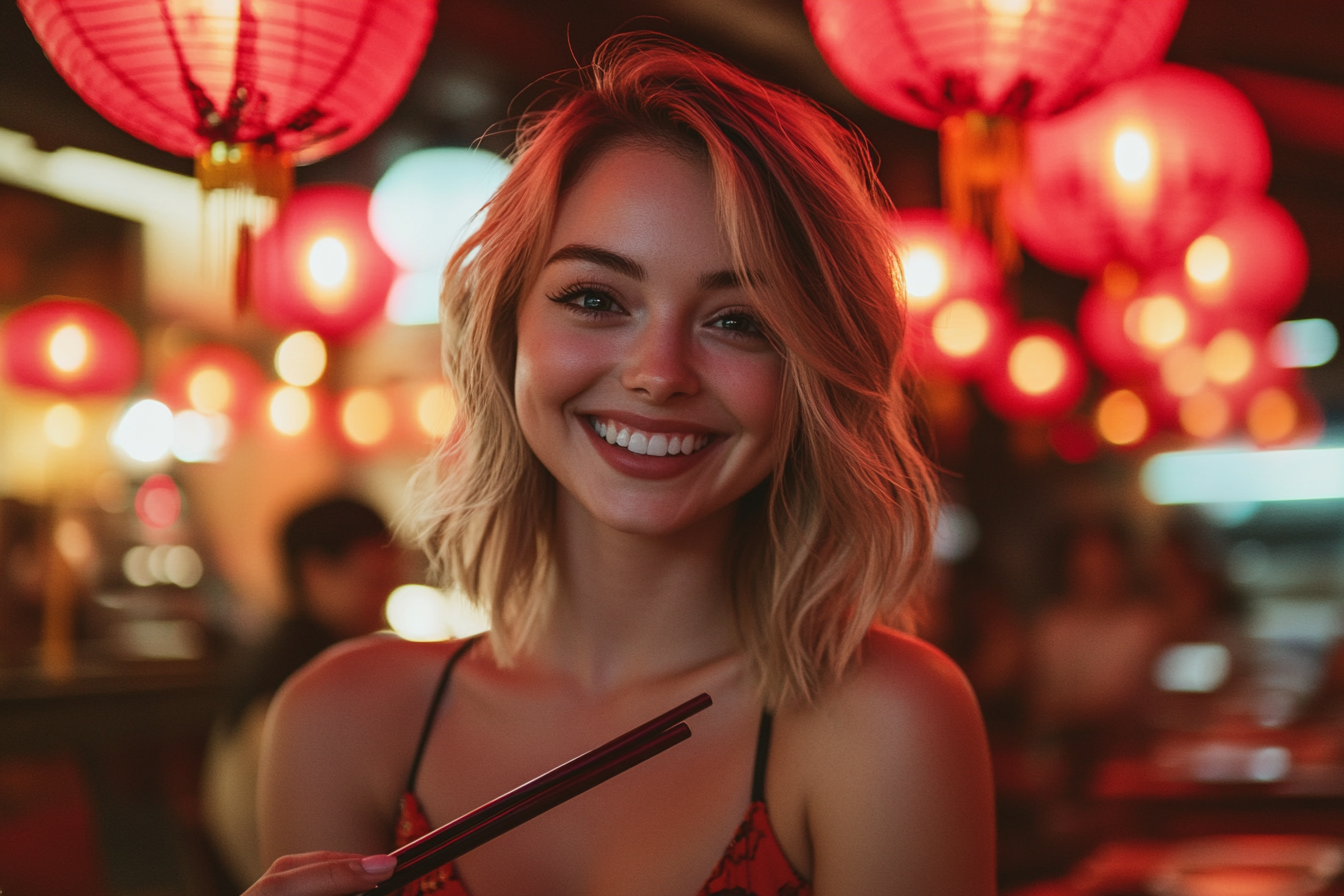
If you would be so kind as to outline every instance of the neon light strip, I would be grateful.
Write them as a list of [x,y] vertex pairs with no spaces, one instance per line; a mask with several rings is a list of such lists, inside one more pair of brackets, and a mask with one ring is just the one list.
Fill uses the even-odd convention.
[[1202,504],[1315,500],[1344,498],[1344,447],[1258,451],[1218,449],[1163,453],[1155,455],[1146,462],[1141,471],[1141,486],[1146,497],[1156,504]]

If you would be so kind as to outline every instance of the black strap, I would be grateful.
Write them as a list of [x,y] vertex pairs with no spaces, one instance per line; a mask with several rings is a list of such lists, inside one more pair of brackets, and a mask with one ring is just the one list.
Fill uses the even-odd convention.
[[752,781],[752,794],[751,798],[753,802],[763,802],[765,798],[765,783],[772,729],[773,715],[767,710],[763,710],[759,724],[754,767]]
[[409,774],[406,792],[414,793],[420,765],[438,708],[451,676],[452,670],[458,661],[482,635],[476,635],[465,640],[459,648],[452,653],[445,665],[430,703]]

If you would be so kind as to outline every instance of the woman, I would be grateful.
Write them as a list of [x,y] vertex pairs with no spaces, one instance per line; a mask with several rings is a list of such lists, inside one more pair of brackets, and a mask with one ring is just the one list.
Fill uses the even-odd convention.
[[461,406],[456,427],[430,466],[423,541],[443,577],[491,610],[491,636],[464,646],[370,639],[330,652],[286,687],[271,718],[262,785],[262,849],[280,858],[253,894],[334,894],[360,891],[387,877],[392,863],[377,853],[447,820],[703,691],[715,704],[693,720],[691,740],[483,846],[407,892],[494,894],[890,893],[963,896],[993,892],[991,789],[983,733],[970,691],[946,658],[915,640],[873,625],[909,595],[927,554],[933,490],[927,465],[913,444],[902,384],[900,279],[865,144],[805,99],[756,81],[716,58],[664,38],[619,36],[601,47],[583,85],[522,128],[515,168],[487,209],[482,227],[450,264],[444,292],[445,365]]

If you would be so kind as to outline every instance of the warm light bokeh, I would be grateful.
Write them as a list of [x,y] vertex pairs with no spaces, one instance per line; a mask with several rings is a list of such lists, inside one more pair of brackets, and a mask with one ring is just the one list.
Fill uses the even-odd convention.
[[304,387],[309,386],[318,381],[325,371],[327,363],[327,353],[325,344],[319,335],[311,331],[299,331],[285,338],[276,349],[274,362],[276,371],[282,380],[291,386]]
[[1139,442],[1147,432],[1149,424],[1149,414],[1143,401],[1132,390],[1120,389],[1105,396],[1098,405],[1095,420],[1098,434],[1106,441],[1116,446],[1127,446]]

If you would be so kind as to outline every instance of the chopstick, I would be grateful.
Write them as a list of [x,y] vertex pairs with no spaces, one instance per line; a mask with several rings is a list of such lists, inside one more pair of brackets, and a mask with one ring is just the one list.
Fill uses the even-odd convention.
[[673,746],[691,735],[683,720],[708,707],[713,702],[707,694],[701,695],[526,783],[392,852],[399,863],[392,876],[360,896],[384,896],[503,833]]

